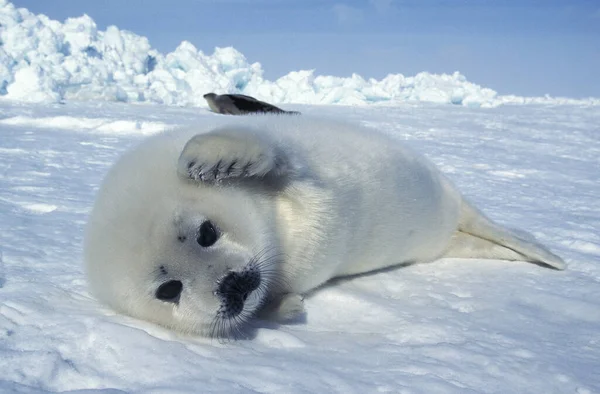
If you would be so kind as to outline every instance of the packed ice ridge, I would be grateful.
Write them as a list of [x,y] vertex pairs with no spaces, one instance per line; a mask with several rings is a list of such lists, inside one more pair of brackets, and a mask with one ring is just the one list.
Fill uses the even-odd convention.
[[172,52],[165,55],[152,48],[147,38],[112,26],[103,31],[99,31],[92,18],[86,15],[67,19],[63,24],[42,14],[36,15],[5,0],[0,0],[0,99],[36,102],[59,102],[63,100],[97,100],[131,102],[146,102],[185,106],[206,106],[203,94],[212,91],[219,93],[243,93],[274,103],[365,105],[378,103],[391,105],[408,101],[416,101],[490,107],[506,103],[534,103],[599,105],[600,99],[573,100],[568,98],[500,96],[493,90],[471,83],[459,72],[441,75],[422,72],[410,78],[400,74],[391,74],[380,80],[364,78],[355,74],[348,78],[316,75],[314,70],[293,71],[274,81],[265,80],[260,63],[249,63],[243,54],[231,47],[215,49],[213,55],[207,55],[185,40]]

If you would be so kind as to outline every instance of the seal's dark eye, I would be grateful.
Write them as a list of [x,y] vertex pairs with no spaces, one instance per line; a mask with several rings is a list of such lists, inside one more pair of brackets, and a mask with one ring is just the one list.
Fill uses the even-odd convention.
[[183,286],[181,281],[175,280],[170,280],[160,285],[156,292],[156,298],[162,301],[169,302],[178,303]]
[[202,223],[199,229],[197,239],[198,244],[203,247],[208,247],[213,245],[218,239],[218,235],[217,231],[211,221],[206,221]]

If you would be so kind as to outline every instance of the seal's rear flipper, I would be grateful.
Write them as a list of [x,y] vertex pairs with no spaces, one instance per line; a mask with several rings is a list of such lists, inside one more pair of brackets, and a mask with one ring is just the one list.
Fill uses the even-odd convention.
[[559,257],[540,245],[525,239],[493,222],[481,212],[463,200],[458,230],[454,235],[448,248],[442,257],[471,258],[477,258],[527,261],[561,270],[566,267],[565,262]]

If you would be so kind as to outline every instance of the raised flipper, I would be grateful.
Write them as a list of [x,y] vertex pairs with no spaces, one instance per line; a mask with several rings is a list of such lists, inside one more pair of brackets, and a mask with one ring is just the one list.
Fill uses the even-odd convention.
[[226,179],[245,178],[262,178],[268,176],[284,176],[288,169],[287,160],[283,153],[273,144],[263,140],[250,130],[229,130],[223,129],[204,134],[199,134],[190,139],[184,147],[179,157],[177,170],[180,176],[199,182],[214,182]]
[[521,260],[544,265],[562,271],[566,266],[565,262],[558,256],[554,254],[544,247],[531,241],[527,240],[495,223],[474,207],[467,202],[463,200],[462,204],[458,230],[454,235],[448,248],[443,257],[472,258],[477,258],[511,260]]

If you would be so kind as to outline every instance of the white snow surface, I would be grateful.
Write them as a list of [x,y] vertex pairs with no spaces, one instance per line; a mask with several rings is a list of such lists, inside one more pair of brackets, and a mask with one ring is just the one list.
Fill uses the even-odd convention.
[[133,393],[196,393],[201,392],[254,393],[596,393],[600,392],[600,212],[598,208],[600,157],[600,107],[503,106],[489,109],[430,104],[406,104],[393,107],[295,106],[304,113],[344,118],[383,130],[430,157],[485,212],[508,227],[529,231],[568,262],[567,271],[556,271],[521,262],[450,259],[365,275],[326,286],[306,297],[306,320],[287,325],[257,323],[251,339],[227,342],[187,336],[113,312],[89,296],[82,267],[83,228],[101,179],[119,154],[158,129],[201,122],[214,115],[203,109],[117,103],[26,104],[0,101],[0,393],[39,393],[94,389]]
[[63,24],[44,15],[36,15],[5,0],[0,0],[0,99],[34,102],[58,102],[66,100],[98,100],[132,102],[148,102],[182,106],[207,107],[202,95],[209,92],[224,93],[243,93],[274,103],[367,105],[365,104],[394,105],[408,101],[456,104],[466,106],[492,107],[507,103],[522,104],[534,103],[600,105],[600,99],[594,98],[580,100],[565,98],[500,96],[495,91],[470,82],[458,72],[440,75],[423,72],[411,77],[393,73],[380,80],[364,78],[356,74],[346,78],[330,76],[315,75],[315,70],[294,71],[274,81],[265,80],[260,63],[249,63],[245,56],[232,47],[216,48],[212,55],[207,55],[185,40],[172,52],[165,55],[152,48],[147,38],[112,26],[100,31],[88,15],[67,19]]

